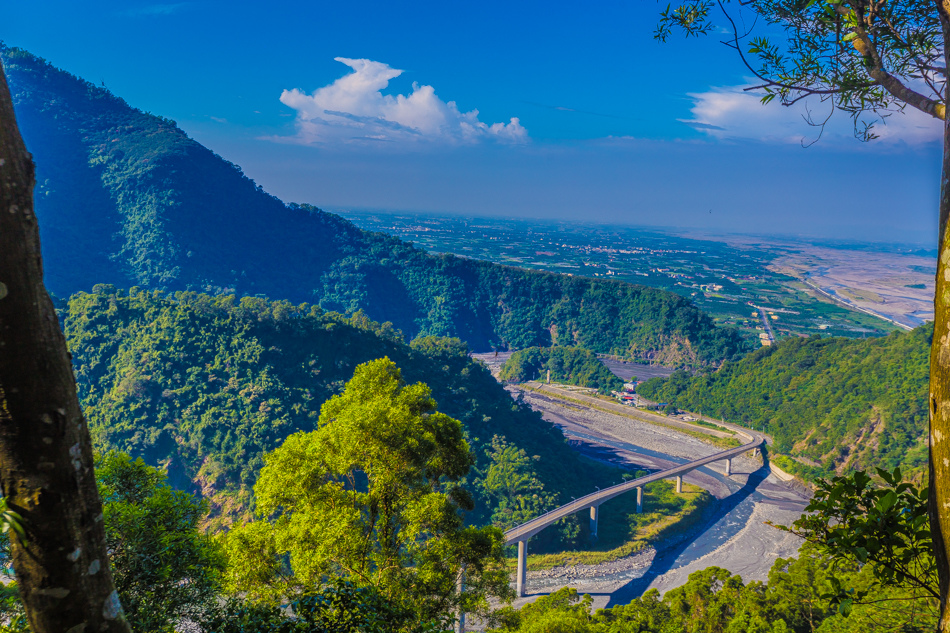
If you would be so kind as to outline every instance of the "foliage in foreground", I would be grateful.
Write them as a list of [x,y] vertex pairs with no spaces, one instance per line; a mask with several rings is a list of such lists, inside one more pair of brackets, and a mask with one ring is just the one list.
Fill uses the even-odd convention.
[[207,512],[207,504],[184,492],[173,490],[166,482],[164,473],[124,454],[111,453],[97,459],[96,472],[106,528],[106,541],[113,568],[113,578],[127,617],[134,631],[166,631],[183,621],[202,622],[208,618],[210,609],[221,590],[221,577],[225,563],[221,548],[198,527]]
[[628,604],[592,612],[590,596],[580,596],[575,589],[564,588],[518,610],[508,608],[498,615],[492,633],[881,633],[887,632],[924,633],[934,630],[937,619],[932,605],[891,587],[877,588],[875,604],[855,604],[847,616],[840,613],[837,605],[828,595],[836,582],[866,591],[874,583],[867,571],[854,567],[834,567],[832,559],[806,545],[796,559],[778,559],[769,573],[768,584],[755,581],[747,583],[727,570],[713,567],[692,573],[685,585],[671,590],[662,596],[654,588]]
[[612,373],[591,351],[578,347],[553,346],[544,348],[540,347],[532,347],[514,352],[501,369],[499,377],[502,380],[512,380],[518,382],[533,380],[546,379],[548,370],[552,380],[568,384],[594,388],[605,394],[622,388],[623,381]]
[[[225,565],[223,550],[198,527],[207,512],[207,505],[187,493],[173,490],[166,482],[164,473],[124,454],[111,453],[96,458],[96,475],[103,506],[103,517],[114,582],[126,615],[134,631],[145,633],[169,633],[183,622],[206,624],[217,612],[217,600],[222,590],[221,580]],[[3,586],[0,592],[0,631],[28,631],[27,625],[14,582]],[[8,561],[8,541],[4,532],[1,559]]]
[[208,630],[214,633],[390,633],[397,630],[406,633],[440,633],[445,630],[443,619],[420,620],[417,615],[385,599],[372,587],[358,587],[352,583],[339,578],[318,590],[289,596],[281,605],[263,602],[254,602],[234,597],[229,598],[211,621]]
[[[508,573],[503,563],[503,538],[498,528],[465,527],[461,511],[473,509],[473,499],[459,483],[475,462],[458,421],[438,411],[427,386],[421,383],[406,385],[392,360],[382,359],[359,365],[343,393],[324,404],[317,431],[294,434],[268,456],[255,490],[261,520],[230,531],[226,541],[230,559],[229,584],[233,591],[266,600],[279,601],[283,596],[318,590],[326,577],[345,577],[362,587],[370,587],[385,600],[414,615],[415,621],[432,621],[448,617],[461,605],[469,612],[488,612],[487,597],[510,597]],[[457,593],[457,580],[464,573],[465,593]]]
[[829,481],[819,478],[815,493],[801,518],[790,528],[780,528],[797,534],[829,556],[836,565],[857,566],[866,571],[871,581],[865,589],[850,588],[833,577],[829,594],[843,613],[848,613],[854,604],[873,602],[872,592],[897,590],[936,610],[940,598],[939,583],[928,511],[928,490],[903,481],[899,469],[889,472],[879,468],[876,472],[883,485],[876,485],[863,470],[846,477],[836,477]]
[[[441,460],[467,449],[457,422],[435,412],[423,386],[402,384],[392,364],[382,360],[364,366],[348,391],[327,406],[328,426],[343,422],[323,439],[315,431],[277,455],[258,485],[272,489],[261,497],[272,519],[250,524],[228,539],[231,587],[220,584],[221,551],[197,529],[197,518],[206,508],[189,496],[169,490],[160,472],[118,453],[101,457],[97,464],[105,506],[106,527],[121,597],[138,632],[168,633],[186,622],[196,631],[220,633],[437,633],[450,625],[459,601],[437,591],[452,592],[459,563],[466,562],[473,585],[461,602],[472,613],[492,584],[503,593],[508,580],[499,563],[500,548],[471,548],[473,531],[450,519],[465,499],[454,498],[452,479],[460,470]],[[938,605],[930,535],[925,521],[927,492],[901,480],[900,472],[878,471],[878,485],[863,473],[821,481],[807,513],[790,529],[807,539],[797,558],[776,560],[766,583],[748,582],[716,566],[691,574],[687,583],[660,596],[654,589],[626,605],[593,612],[590,598],[565,588],[517,610],[506,606],[488,616],[493,633],[859,633],[880,632],[921,633],[934,630]],[[13,583],[0,592],[0,631],[21,633],[27,630]],[[360,465],[341,478],[326,471],[332,462]],[[330,511],[343,514],[336,534]],[[502,573],[478,577],[480,565]],[[432,537],[434,522],[450,529]],[[279,556],[282,545],[297,549]],[[379,432],[367,438],[367,427]],[[398,497],[398,507],[385,503]],[[416,553],[414,562],[402,552]]]
[[[543,498],[584,494],[606,479],[608,469],[585,462],[566,443],[560,432],[525,405],[514,401],[482,365],[469,358],[466,347],[459,339],[421,338],[406,346],[389,324],[376,324],[359,313],[349,318],[311,306],[256,298],[180,293],[173,297],[132,289],[127,293],[101,285],[92,293],[72,296],[63,314],[67,340],[72,353],[79,395],[99,451],[120,450],[167,470],[175,487],[199,492],[211,502],[216,526],[249,517],[253,503],[251,489],[262,466],[264,453],[273,450],[293,432],[315,430],[321,406],[340,391],[359,363],[386,356],[398,364],[408,381],[427,383],[441,411],[462,422],[482,470],[491,468],[492,437],[539,458],[530,460],[528,475],[541,484]],[[509,483],[487,495],[469,480],[467,484],[475,496],[490,503],[479,504],[472,521],[485,523],[498,505],[516,506],[524,494]]]
[[907,333],[893,333],[886,337],[863,340],[836,338],[793,338],[759,350],[737,362],[724,364],[718,372],[690,376],[684,372],[676,372],[668,379],[652,379],[638,389],[645,397],[769,432],[777,442],[771,449],[802,461],[782,464],[809,478],[880,467],[890,470],[898,466],[910,476],[920,476],[927,466],[928,380],[932,325],[928,324]]

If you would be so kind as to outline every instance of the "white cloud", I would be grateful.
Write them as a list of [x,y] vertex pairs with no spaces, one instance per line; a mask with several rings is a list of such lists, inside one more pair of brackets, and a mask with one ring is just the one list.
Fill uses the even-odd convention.
[[479,121],[478,110],[461,112],[454,101],[444,102],[437,96],[433,87],[414,83],[410,94],[385,95],[381,92],[388,87],[389,82],[404,72],[383,63],[369,60],[338,57],[334,59],[350,67],[354,71],[308,95],[296,89],[283,91],[279,101],[296,111],[297,136],[283,139],[308,144],[330,142],[376,141],[431,142],[466,144],[489,140],[510,143],[526,142],[528,134],[517,117],[507,123],[487,124]]
[[[816,98],[802,100],[793,106],[785,107],[774,101],[764,106],[760,101],[760,95],[743,91],[744,86],[713,87],[707,92],[688,94],[694,103],[691,109],[692,118],[682,122],[718,139],[751,139],[769,142],[791,143],[812,142],[819,136],[820,128],[810,126],[805,119],[810,115],[812,122],[822,122],[831,110],[829,103],[822,103]],[[896,112],[875,124],[873,132],[880,137],[871,143],[919,145],[942,141],[943,123],[909,106],[902,112]],[[853,139],[853,121],[847,113],[837,111],[832,115],[822,135],[823,142],[846,138]],[[870,121],[874,118],[872,113],[865,120]]]

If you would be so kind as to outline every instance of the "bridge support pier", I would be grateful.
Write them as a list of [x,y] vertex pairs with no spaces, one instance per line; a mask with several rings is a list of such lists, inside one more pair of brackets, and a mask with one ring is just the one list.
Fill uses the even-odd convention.
[[636,487],[637,494],[636,509],[636,513],[642,513],[643,495],[643,487]]
[[518,542],[518,558],[516,584],[516,595],[519,597],[523,597],[526,592],[526,576],[527,572],[526,563],[526,550],[527,540]]
[[727,477],[731,476],[731,458],[727,458],[725,461],[725,474]]
[[590,530],[592,539],[596,540],[598,535],[599,506],[591,506],[590,511]]
[[[465,613],[461,606],[459,607],[454,632],[457,633],[465,633]],[[457,590],[460,597],[464,593],[465,585],[465,566],[463,565],[460,570],[457,580]]]
[[678,494],[682,493],[682,485],[683,481],[681,475],[676,476],[676,493],[679,493]]

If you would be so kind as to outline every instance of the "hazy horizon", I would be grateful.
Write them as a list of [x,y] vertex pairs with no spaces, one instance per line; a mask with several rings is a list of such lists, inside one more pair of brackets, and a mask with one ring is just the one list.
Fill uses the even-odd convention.
[[[916,241],[912,239],[913,232],[896,230],[890,232],[887,237],[880,235],[879,239],[842,236],[814,235],[803,233],[758,232],[666,225],[653,225],[604,221],[577,220],[566,218],[523,215],[519,216],[497,216],[421,210],[365,207],[332,207],[320,206],[322,210],[343,216],[415,216],[421,218],[452,218],[489,221],[504,220],[558,224],[568,222],[596,227],[636,230],[695,239],[725,240],[731,237],[745,237],[781,241],[797,242],[834,247],[858,246],[877,247],[889,252],[895,249],[914,251],[917,255],[922,249],[935,258],[938,253],[935,235],[931,236],[925,231],[919,231],[920,239]],[[907,237],[903,239],[894,236],[907,233]]]

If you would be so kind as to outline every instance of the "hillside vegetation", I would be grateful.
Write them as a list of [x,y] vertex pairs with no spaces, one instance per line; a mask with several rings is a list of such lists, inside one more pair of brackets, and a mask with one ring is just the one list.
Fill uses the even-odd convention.
[[[589,491],[616,472],[581,460],[567,444],[559,431],[526,406],[512,400],[483,365],[468,358],[466,345],[457,339],[426,337],[405,345],[390,324],[376,324],[360,313],[348,318],[312,306],[184,292],[169,296],[133,288],[127,293],[99,285],[94,293],[73,295],[63,313],[67,342],[72,353],[80,399],[99,450],[118,450],[163,467],[177,488],[199,492],[214,503],[217,521],[229,522],[254,507],[250,491],[263,464],[262,453],[275,449],[292,432],[315,429],[323,402],[340,392],[358,364],[386,356],[396,363],[408,383],[427,382],[441,411],[461,421],[479,462],[469,484],[482,502],[476,518],[485,522],[496,508],[529,505],[535,515],[561,499]],[[504,479],[509,470],[518,476],[518,483]],[[502,456],[508,443],[519,450]],[[539,493],[546,503],[536,503]]]
[[900,466],[905,472],[921,475],[927,466],[926,430],[928,421],[927,400],[932,324],[927,324],[907,333],[894,333],[882,338],[862,340],[811,337],[789,339],[771,347],[764,347],[737,362],[724,364],[718,371],[691,377],[685,372],[677,372],[667,379],[652,379],[638,389],[645,397],[766,431],[777,441],[771,450],[791,456],[798,461],[784,460],[781,464],[808,476]]
[[173,121],[138,111],[104,89],[74,77],[19,49],[0,48],[23,135],[37,162],[36,212],[40,220],[48,287],[60,297],[102,283],[172,291],[185,290],[238,295],[259,295],[310,303],[349,315],[361,309],[374,320],[390,321],[410,338],[432,335],[459,337],[476,350],[576,344],[597,351],[657,360],[679,366],[715,363],[746,351],[746,344],[735,330],[720,328],[687,300],[669,292],[617,282],[529,271],[446,255],[433,256],[390,236],[361,231],[349,222],[308,205],[287,205],[262,190],[236,167],[188,137]]
[[[626,604],[595,610],[590,595],[579,595],[574,588],[564,588],[526,604],[519,611],[509,607],[501,610],[499,627],[488,629],[489,633],[529,633],[546,632],[603,633],[863,633],[893,631],[923,632],[936,630],[937,614],[933,601],[914,596],[903,590],[875,585],[869,566],[839,564],[807,544],[797,558],[777,559],[769,573],[767,583],[748,581],[720,567],[710,567],[690,574],[687,582],[662,594],[654,587]],[[861,591],[872,591],[875,599],[855,604],[843,613],[829,597],[828,588],[834,581]]]
[[523,382],[530,380],[546,379],[548,370],[552,380],[563,383],[594,388],[605,394],[623,388],[623,381],[612,373],[593,353],[586,349],[575,347],[555,347],[546,348],[534,347],[514,352],[500,370],[499,379]]

